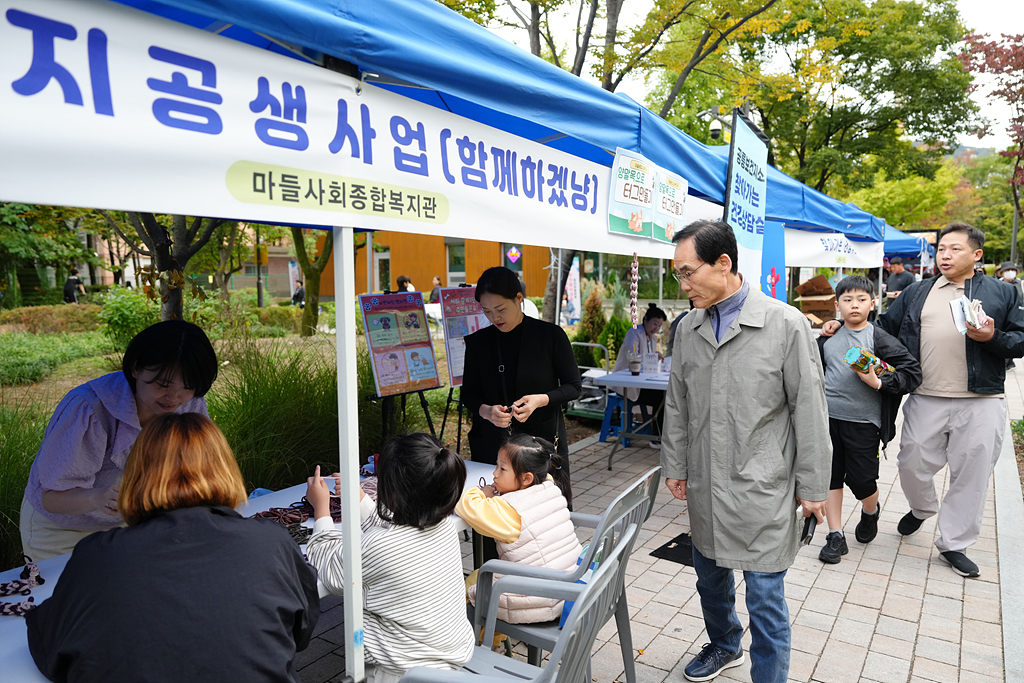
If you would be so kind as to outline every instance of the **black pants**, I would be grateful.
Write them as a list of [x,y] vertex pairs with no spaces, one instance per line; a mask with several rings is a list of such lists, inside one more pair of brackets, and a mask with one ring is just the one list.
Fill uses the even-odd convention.
[[829,418],[830,437],[833,449],[832,472],[830,490],[843,489],[844,481],[858,500],[863,500],[876,492],[879,473],[879,449],[880,439],[879,428],[869,423],[859,423]]

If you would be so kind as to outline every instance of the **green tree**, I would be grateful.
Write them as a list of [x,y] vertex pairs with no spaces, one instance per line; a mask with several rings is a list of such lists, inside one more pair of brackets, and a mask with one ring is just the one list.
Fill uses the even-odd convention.
[[290,230],[293,244],[299,265],[305,277],[306,302],[303,312],[300,330],[300,336],[313,336],[316,332],[319,315],[319,303],[321,276],[329,261],[333,248],[333,231],[324,232],[324,243],[317,254],[316,249],[319,232],[308,231],[304,234],[301,228],[291,226]]
[[[753,101],[760,116],[762,129],[771,139],[768,161],[811,187],[825,192],[838,183],[861,187],[871,184],[878,169],[894,180],[915,175],[932,178],[951,139],[976,127],[978,106],[969,99],[970,76],[956,58],[964,31],[954,0],[837,0],[828,3],[791,2],[786,20],[776,30],[750,38],[739,50],[743,63],[736,75],[738,98]],[[921,140],[924,145],[911,145],[909,138]]]
[[878,171],[873,185],[850,194],[845,200],[885,220],[891,225],[904,230],[918,230],[932,228],[947,222],[946,210],[954,198],[954,191],[964,179],[962,169],[954,160],[950,159],[943,163],[933,177],[911,176],[890,180],[884,170]]

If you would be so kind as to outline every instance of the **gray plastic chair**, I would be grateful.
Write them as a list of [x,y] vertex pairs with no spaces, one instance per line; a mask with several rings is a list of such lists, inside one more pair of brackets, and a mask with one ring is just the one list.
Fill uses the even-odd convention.
[[[576,525],[595,529],[590,545],[584,559],[574,570],[564,571],[497,560],[487,561],[478,572],[476,609],[472,609],[475,632],[479,633],[483,619],[493,601],[497,605],[491,586],[494,574],[574,583],[582,577],[600,550],[605,558],[626,540],[623,531],[629,524],[635,524],[638,530],[651,514],[659,486],[661,469],[660,465],[650,470],[616,497],[607,510],[601,516],[572,513],[571,518]],[[630,623],[624,584],[624,573],[636,536],[629,540],[620,568],[623,579],[618,581],[617,598],[602,617],[601,627],[614,613],[627,683],[636,683]],[[498,620],[495,630],[528,645],[528,661],[536,666],[540,664],[543,651],[552,651],[560,635],[557,619],[549,622],[525,624],[511,624]],[[518,592],[522,594],[544,596],[527,589]]]
[[[623,569],[628,558],[626,551],[633,545],[638,529],[636,524],[629,524],[622,533],[622,541],[600,565],[588,585],[514,576],[503,576],[493,583],[491,590],[494,596],[485,621],[484,645],[477,646],[469,663],[460,672],[423,667],[412,668],[401,679],[401,683],[506,683],[511,680],[535,683],[590,683],[589,668],[590,655],[598,632],[606,620],[605,615],[612,610],[622,587]],[[497,596],[503,593],[519,594],[526,590],[537,596],[576,601],[571,613],[560,634],[547,665],[542,668],[503,656],[490,650],[497,614]]]

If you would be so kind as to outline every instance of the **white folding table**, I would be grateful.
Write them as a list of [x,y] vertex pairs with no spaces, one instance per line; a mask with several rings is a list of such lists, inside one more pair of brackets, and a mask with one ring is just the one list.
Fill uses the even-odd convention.
[[[634,376],[629,370],[622,370],[594,378],[594,384],[598,386],[606,386],[613,389],[624,388],[651,389],[663,392],[667,392],[670,373],[642,373]],[[647,420],[637,425],[630,430],[621,429],[608,458],[607,470],[611,470],[612,460],[614,454],[619,447],[623,438],[635,438],[639,436],[649,440],[654,440],[650,434],[640,434],[639,431],[653,423],[657,415],[664,409],[664,395],[662,400]],[[624,404],[623,413],[625,417],[624,424],[631,425],[631,402],[627,396],[623,395]]]

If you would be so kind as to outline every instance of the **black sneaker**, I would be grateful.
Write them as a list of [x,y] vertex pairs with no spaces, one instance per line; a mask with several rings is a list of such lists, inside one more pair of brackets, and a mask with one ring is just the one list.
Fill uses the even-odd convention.
[[881,508],[879,504],[876,504],[876,512],[870,515],[862,510],[861,520],[856,527],[855,532],[855,537],[858,542],[866,544],[874,540],[877,534],[877,526]]
[[954,572],[963,577],[978,577],[980,573],[978,566],[972,561],[968,559],[964,553],[956,551],[946,551],[939,554],[945,561],[949,563]]
[[912,535],[918,531],[923,523],[924,520],[918,519],[912,511],[905,514],[898,524],[898,532],[903,536],[908,536]]
[[706,643],[701,651],[684,669],[684,677],[691,681],[708,681],[714,679],[725,669],[741,665],[744,661],[744,655],[742,649],[735,653],[730,653],[711,643]]
[[826,538],[826,543],[819,554],[819,559],[823,562],[831,564],[836,564],[840,562],[842,556],[848,554],[848,546],[844,534],[837,531],[833,531],[828,534]]

